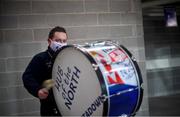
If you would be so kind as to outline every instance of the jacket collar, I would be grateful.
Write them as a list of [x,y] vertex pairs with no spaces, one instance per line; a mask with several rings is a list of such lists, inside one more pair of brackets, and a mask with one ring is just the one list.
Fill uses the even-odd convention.
[[56,56],[56,52],[54,52],[48,45],[48,47],[47,51],[50,57],[53,58],[54,58],[55,54]]

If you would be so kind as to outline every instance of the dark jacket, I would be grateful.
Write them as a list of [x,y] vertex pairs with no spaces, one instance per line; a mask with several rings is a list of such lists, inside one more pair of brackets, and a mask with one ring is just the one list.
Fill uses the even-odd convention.
[[[24,86],[28,91],[31,94],[36,97],[38,97],[38,90],[42,88],[42,84],[45,80],[50,79],[51,79],[52,73],[52,68],[54,61],[56,53],[49,47],[48,48],[45,52],[42,52],[34,56],[29,64],[26,69],[24,73],[22,78],[23,80]],[[41,115],[49,116],[52,115],[56,115],[57,111],[56,104],[53,95],[52,90],[49,91],[49,97],[48,95],[47,99],[40,100],[41,106]]]

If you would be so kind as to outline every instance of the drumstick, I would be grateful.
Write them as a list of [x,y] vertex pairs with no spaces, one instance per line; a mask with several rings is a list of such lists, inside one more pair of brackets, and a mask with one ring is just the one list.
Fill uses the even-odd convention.
[[54,85],[54,81],[51,79],[47,79],[49,80],[45,80],[42,84],[42,87],[47,88],[45,89],[50,90]]

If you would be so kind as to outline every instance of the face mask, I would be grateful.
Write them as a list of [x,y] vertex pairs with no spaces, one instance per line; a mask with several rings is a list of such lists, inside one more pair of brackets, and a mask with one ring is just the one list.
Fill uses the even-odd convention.
[[68,45],[66,44],[68,43],[62,43],[54,41],[52,41],[50,45],[50,48],[54,51],[56,52],[58,50],[64,46]]

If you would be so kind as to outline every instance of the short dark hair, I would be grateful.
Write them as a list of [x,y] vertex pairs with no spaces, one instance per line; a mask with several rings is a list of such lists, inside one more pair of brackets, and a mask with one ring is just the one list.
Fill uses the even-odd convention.
[[62,32],[66,33],[66,32],[65,28],[58,26],[57,26],[52,29],[51,30],[49,33],[48,38],[51,38],[52,39],[54,35],[55,32]]

